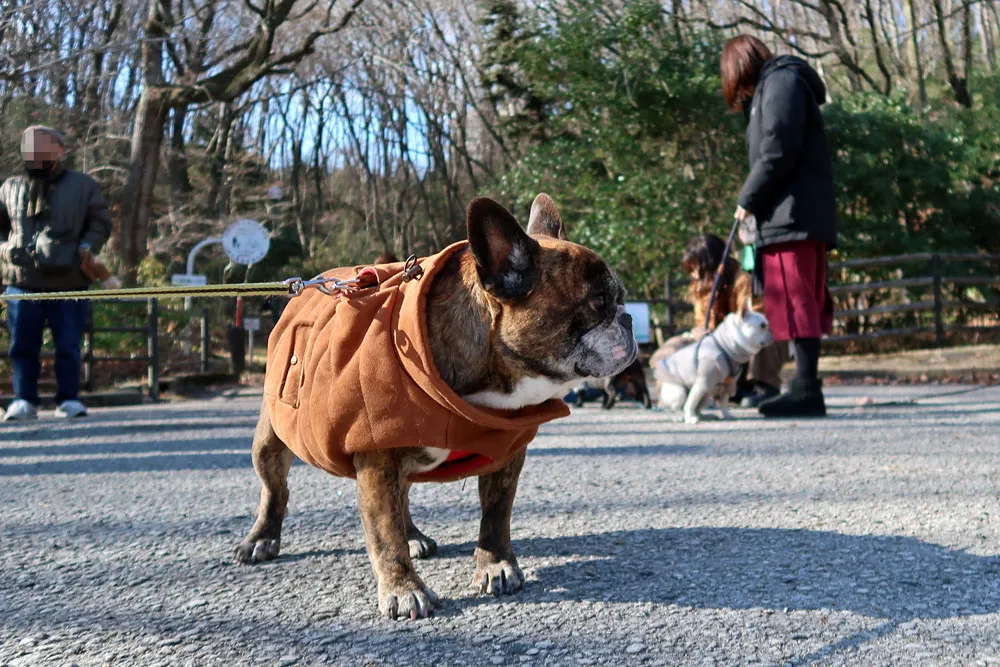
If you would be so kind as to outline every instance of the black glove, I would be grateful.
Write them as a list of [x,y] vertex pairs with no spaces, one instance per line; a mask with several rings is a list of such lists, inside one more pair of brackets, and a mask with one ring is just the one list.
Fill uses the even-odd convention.
[[13,265],[24,267],[28,267],[33,265],[34,261],[31,255],[26,248],[15,246],[9,242],[0,246],[0,258]]

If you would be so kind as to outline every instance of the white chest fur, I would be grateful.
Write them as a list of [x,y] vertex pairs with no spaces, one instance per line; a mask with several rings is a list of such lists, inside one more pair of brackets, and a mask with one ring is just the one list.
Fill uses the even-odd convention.
[[[529,405],[539,404],[552,398],[562,398],[579,381],[559,382],[544,378],[523,378],[516,386],[512,393],[507,394],[491,391],[478,392],[470,395],[462,396],[467,401],[477,406],[499,409],[516,409]],[[414,473],[424,473],[434,469],[443,463],[447,458],[449,454],[448,450],[436,448],[424,448],[424,453],[431,457],[433,461],[419,466]]]
[[561,398],[573,388],[579,381],[562,382],[547,378],[528,377],[520,379],[512,393],[501,393],[493,391],[483,391],[462,397],[468,402],[478,406],[499,409],[516,409],[530,405],[536,405],[552,398]]
[[447,449],[434,448],[430,447],[424,447],[423,452],[430,460],[421,462],[415,465],[410,474],[420,474],[428,472],[435,469],[445,461],[450,453]]

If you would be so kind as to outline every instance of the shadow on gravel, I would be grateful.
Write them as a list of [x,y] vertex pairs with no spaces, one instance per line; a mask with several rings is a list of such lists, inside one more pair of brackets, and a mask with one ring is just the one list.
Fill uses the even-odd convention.
[[39,445],[24,447],[4,447],[0,444],[0,459],[9,458],[52,456],[87,456],[117,454],[172,453],[198,453],[224,450],[228,451],[242,449],[250,452],[252,441],[252,433],[246,437],[211,438],[211,434],[200,434],[201,440],[138,439],[126,442]]
[[[897,621],[919,618],[946,618],[1000,611],[1000,557],[982,557],[910,538],[891,536],[853,536],[830,532],[774,529],[696,528],[623,531],[573,537],[518,540],[513,544],[524,565],[534,566],[536,582],[528,582],[524,601],[577,600],[664,603],[715,609],[841,610]],[[581,556],[587,559],[558,565],[536,564],[528,561]],[[460,604],[477,605],[475,597]]]
[[[215,441],[216,445],[211,449],[246,449],[245,453],[221,452],[213,453],[202,443],[197,447],[174,454],[163,454],[127,457],[74,459],[17,464],[0,464],[0,477],[28,475],[125,473],[208,470],[242,468],[253,470],[249,442],[243,438]],[[171,451],[174,444],[157,447],[157,451]],[[93,454],[100,453],[95,447]]]
[[[67,425],[65,421],[52,423],[38,422],[30,429],[25,429],[14,432],[0,429],[0,442],[48,441],[54,439],[85,438],[90,439],[105,436],[138,436],[144,434],[168,434],[176,436],[178,431],[193,431],[199,433],[222,429],[248,428],[252,438],[252,431],[256,425],[257,418],[243,415],[230,415],[224,423],[207,423],[203,421],[166,421],[154,424],[131,424],[126,421],[117,421],[111,424],[82,421],[74,421],[72,426]],[[9,450],[17,452],[22,450]]]
[[639,445],[635,446],[581,447],[557,447],[549,448],[538,446],[531,446],[528,450],[529,458],[533,456],[650,456],[673,455],[687,455],[698,454],[708,450],[709,446],[693,445]]

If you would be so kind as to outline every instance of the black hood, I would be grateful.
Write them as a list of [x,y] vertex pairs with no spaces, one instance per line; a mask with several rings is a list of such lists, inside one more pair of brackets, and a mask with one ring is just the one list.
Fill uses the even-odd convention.
[[826,100],[826,87],[817,72],[806,62],[798,57],[790,55],[783,55],[772,59],[765,63],[760,72],[759,81],[763,81],[768,75],[780,69],[791,69],[801,78],[805,81],[813,92],[818,105],[824,104]]

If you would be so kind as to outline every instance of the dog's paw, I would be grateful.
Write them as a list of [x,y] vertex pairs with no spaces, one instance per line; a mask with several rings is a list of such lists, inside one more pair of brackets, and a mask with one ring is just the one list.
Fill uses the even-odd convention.
[[280,539],[256,539],[258,540],[245,542],[236,547],[234,554],[235,561],[239,564],[253,564],[272,560],[278,557],[280,550]]
[[478,551],[476,560],[477,565],[473,580],[473,584],[478,590],[480,594],[489,594],[496,597],[515,593],[523,587],[524,581],[524,576],[513,556],[511,558],[497,561],[484,552]]
[[419,582],[407,582],[394,586],[379,584],[379,610],[382,616],[393,620],[400,619],[414,619],[429,618],[433,613],[433,609],[438,601],[438,596],[431,590]]
[[689,424],[697,424],[701,422],[703,418],[698,415],[684,415],[684,423]]
[[408,539],[409,551],[411,559],[423,559],[428,558],[437,553],[438,546],[436,541],[418,531],[414,534],[411,534]]

